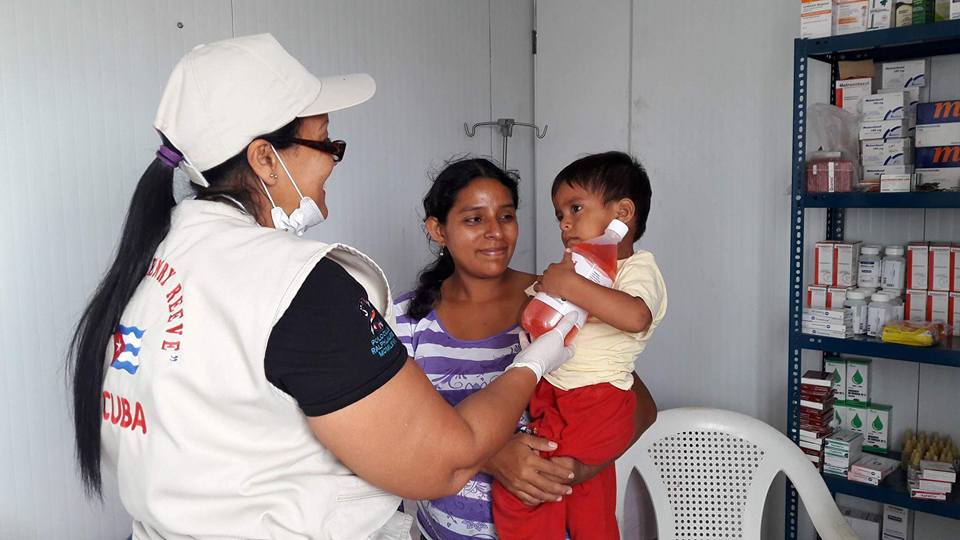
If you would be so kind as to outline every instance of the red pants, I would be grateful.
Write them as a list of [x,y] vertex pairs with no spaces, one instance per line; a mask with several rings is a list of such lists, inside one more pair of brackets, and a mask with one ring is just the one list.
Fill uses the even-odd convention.
[[[543,380],[539,384],[530,403],[530,413],[538,435],[559,444],[557,449],[542,456],[570,456],[587,465],[604,464],[624,452],[634,436],[634,413],[636,398],[632,391],[619,389],[606,383],[563,391]],[[493,487],[493,502],[494,521],[500,540],[563,540],[568,530],[571,539],[601,540],[620,539],[616,519],[616,482],[615,467],[611,464],[591,479],[573,487],[573,493],[564,497],[562,501],[543,503],[535,507],[528,507],[497,481]]]

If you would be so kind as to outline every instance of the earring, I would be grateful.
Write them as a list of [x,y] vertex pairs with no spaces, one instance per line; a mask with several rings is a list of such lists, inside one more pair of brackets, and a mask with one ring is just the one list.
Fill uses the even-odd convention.
[[439,256],[441,259],[444,255],[444,252],[445,246],[441,245],[440,248]]
[[278,174],[274,172],[269,175],[269,177],[273,179],[277,179],[278,178]]

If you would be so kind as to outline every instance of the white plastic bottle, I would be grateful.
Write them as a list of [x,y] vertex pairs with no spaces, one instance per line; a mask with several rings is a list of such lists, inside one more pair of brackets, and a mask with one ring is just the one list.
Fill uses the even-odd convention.
[[859,260],[858,273],[858,283],[860,287],[873,288],[880,288],[881,282],[882,260],[880,256],[880,246],[872,245],[866,245],[861,248],[861,255]]
[[904,288],[905,268],[906,261],[904,257],[904,248],[901,246],[887,246],[885,249],[885,256],[882,261],[882,287],[885,289],[901,290]]
[[867,335],[874,337],[879,337],[882,333],[883,326],[891,319],[891,299],[889,295],[882,292],[877,292],[871,297],[871,301],[868,307],[868,316]]
[[861,335],[866,334],[867,330],[868,312],[868,303],[866,299],[866,295],[862,292],[853,290],[848,292],[844,305],[845,310],[851,314],[852,322],[852,330],[855,335]]

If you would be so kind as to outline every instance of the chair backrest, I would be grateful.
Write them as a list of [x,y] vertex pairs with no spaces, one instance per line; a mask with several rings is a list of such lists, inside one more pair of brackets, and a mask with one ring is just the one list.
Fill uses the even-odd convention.
[[765,498],[775,476],[781,470],[793,482],[816,529],[824,538],[857,540],[856,536],[839,511],[822,478],[803,452],[788,438],[768,425],[751,417],[730,411],[702,408],[680,408],[660,412],[656,421],[633,447],[616,462],[619,491],[618,516],[622,524],[624,502],[629,476],[635,469],[642,476],[655,510],[660,540],[705,538],[760,540]]

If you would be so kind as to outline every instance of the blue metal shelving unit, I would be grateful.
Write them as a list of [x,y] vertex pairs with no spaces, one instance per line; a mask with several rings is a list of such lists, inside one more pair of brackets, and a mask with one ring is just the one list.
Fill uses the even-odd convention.
[[[799,398],[801,371],[801,354],[804,349],[889,358],[905,361],[960,367],[960,339],[937,348],[925,349],[887,344],[868,339],[842,340],[801,334],[801,317],[803,306],[804,227],[806,208],[827,208],[827,240],[843,240],[845,208],[960,208],[960,193],[950,192],[903,193],[805,193],[806,118],[809,59],[831,64],[831,99],[840,61],[870,58],[880,62],[960,53],[960,20],[938,23],[817,39],[795,39],[794,79],[790,275],[788,402],[787,435],[797,443],[799,438]],[[945,502],[914,500],[909,495],[902,470],[875,487],[827,475],[825,479],[830,491],[896,505],[960,520],[960,497],[955,493]],[[785,539],[797,539],[798,499],[796,491],[787,481]]]

